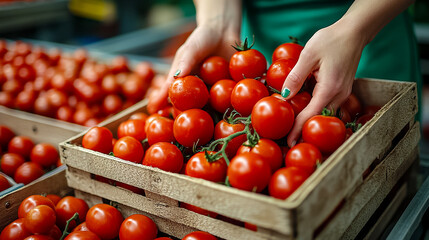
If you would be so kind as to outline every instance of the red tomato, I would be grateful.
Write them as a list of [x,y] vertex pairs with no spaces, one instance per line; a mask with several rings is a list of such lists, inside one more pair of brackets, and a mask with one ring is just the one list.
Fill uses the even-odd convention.
[[40,177],[44,174],[44,172],[42,168],[39,164],[32,162],[25,162],[17,168],[14,177],[15,182],[20,183],[27,184],[35,180]]
[[312,144],[318,148],[323,154],[328,154],[332,153],[345,141],[346,129],[344,123],[339,119],[335,117],[316,115],[306,121],[303,127],[302,133],[303,141]]
[[[146,121],[147,118],[149,117],[148,114],[141,112],[136,112],[138,113],[134,113],[128,118],[131,119],[140,119]],[[145,127],[147,124],[148,123],[145,123]]]
[[182,169],[184,159],[182,154],[180,150],[174,145],[170,143],[164,142],[159,142],[154,144],[147,150],[142,163],[144,165],[150,166],[162,169],[162,170],[177,173]]
[[363,110],[363,114],[370,114],[375,115],[375,113],[379,111],[381,107],[379,106],[372,105],[368,106],[365,106]]
[[291,106],[286,100],[278,98],[271,96],[262,99],[257,102],[253,108],[252,113],[251,119],[253,128],[260,136],[264,138],[275,139],[279,139],[286,136],[289,132],[293,125],[295,116],[293,110]]
[[15,137],[15,133],[8,127],[4,125],[0,125],[0,147],[4,150],[6,150],[8,145],[8,144],[13,137]]
[[175,119],[173,129],[175,139],[181,144],[186,147],[191,147],[195,144],[198,146],[204,145],[212,139],[214,130],[214,124],[212,119],[210,115],[206,112],[202,110],[198,109],[191,109],[182,112],[179,116]]
[[23,90],[25,91],[21,91],[16,97],[15,102],[15,108],[16,108],[23,111],[31,112],[33,111],[34,103],[35,99],[36,101],[36,94],[34,91],[30,90]]
[[22,83],[15,79],[8,79],[2,86],[2,91],[11,93],[14,97],[15,96],[21,91],[24,89],[23,83]]
[[144,120],[136,119],[130,119],[121,123],[118,128],[117,132],[118,138],[123,138],[121,137],[129,136],[133,137],[139,141],[143,141],[146,137],[145,126],[145,122]]
[[179,110],[183,111],[196,108],[200,109],[205,106],[209,98],[209,93],[207,88],[202,80],[194,76],[187,76],[183,77],[180,77],[174,80],[169,89],[169,97],[173,106]]
[[32,150],[30,156],[30,160],[33,162],[37,163],[43,167],[49,167],[56,164],[57,161],[59,156],[57,149],[55,147],[48,143],[40,143],[36,145],[35,145]]
[[97,84],[91,83],[85,81],[81,79],[76,79],[73,83],[73,89],[75,93],[78,98],[89,103],[95,103],[100,100],[101,100],[103,95],[101,90]]
[[342,108],[340,108],[336,111],[338,112],[337,114],[338,118],[342,120],[344,124],[346,124],[352,122],[352,120],[350,114],[347,112],[348,111]]
[[257,155],[249,152],[237,155],[232,159],[228,168],[227,173],[228,178],[230,183],[232,187],[240,189],[247,191],[260,192],[265,189],[269,182],[271,175],[271,171],[270,164]]
[[118,140],[115,144],[113,148],[113,153],[116,157],[136,163],[141,163],[144,155],[144,150],[142,145],[140,141],[139,141],[133,137],[129,136],[126,136],[119,139]]
[[14,106],[14,96],[9,92],[1,91],[0,94],[0,105],[10,108],[13,108]]
[[349,113],[350,113],[351,118],[354,119],[358,114],[362,112],[362,106],[360,102],[356,96],[352,93],[351,93],[347,100],[341,105],[341,108],[343,108]]
[[282,153],[281,149],[278,145],[278,144],[273,141],[269,139],[260,139],[257,144],[253,147],[246,146],[247,144],[243,145],[238,149],[237,154],[238,155],[244,153],[249,152],[253,153],[257,155],[263,160],[268,163],[269,163],[271,169],[271,173],[273,173],[282,166],[283,162]]
[[166,237],[161,237],[154,239],[155,240],[174,240],[172,238]]
[[231,95],[236,83],[235,81],[231,80],[223,79],[225,80],[220,80],[215,83],[214,84],[211,88],[210,91],[210,105],[217,111],[221,113],[224,113],[227,109],[231,109],[232,108],[231,99]]
[[311,96],[308,92],[304,91],[297,94],[292,98],[288,100],[288,101],[292,107],[295,115],[296,116],[308,105],[311,100]]
[[148,217],[144,215],[139,214],[135,214],[126,218],[123,222],[120,228],[119,235],[120,240],[133,240],[137,239],[142,240],[151,240],[156,238],[158,231],[157,227],[153,220]]
[[24,218],[29,211],[35,207],[41,205],[46,205],[50,207],[54,210],[55,210],[55,206],[52,201],[48,198],[40,195],[31,195],[22,201],[18,209],[18,217],[20,218]]
[[[60,91],[67,92],[71,92],[73,89],[73,81],[66,78],[63,73],[55,73],[50,81],[50,85],[53,86],[51,87]],[[81,80],[79,79],[79,81],[83,81]]]
[[23,136],[14,136],[10,141],[8,145],[8,152],[12,153],[16,153],[21,155],[26,158],[29,158],[33,147],[34,147],[34,143],[29,137]]
[[212,56],[205,59],[200,68],[199,75],[207,85],[211,85],[215,84],[218,80],[223,79],[230,79],[229,70],[229,65],[228,61],[223,58],[219,56]]
[[55,225],[54,226],[46,235],[50,237],[54,240],[60,240],[60,239],[62,235],[62,233],[60,229]]
[[362,124],[363,125],[367,123],[368,121],[372,119],[374,115],[372,114],[365,114],[361,116],[357,119],[356,123],[358,124]]
[[25,160],[21,155],[14,153],[6,153],[1,157],[0,162],[0,167],[2,172],[9,176],[13,177],[18,167],[22,165],[25,161]]
[[110,130],[104,127],[93,127],[85,134],[82,140],[82,146],[85,148],[100,152],[107,154],[111,152],[112,150],[112,143],[113,135]]
[[27,237],[23,240],[54,240],[51,236],[43,235],[32,235]]
[[223,157],[217,160],[211,160],[207,159],[206,154],[211,155],[215,154],[215,152],[199,152],[193,155],[188,161],[186,167],[185,174],[192,177],[199,178],[214,182],[224,182],[225,180],[227,169],[227,165]]
[[214,218],[218,215],[217,213],[206,210],[193,205],[182,202],[180,205],[181,207],[194,212],[203,215],[208,216]]
[[182,240],[216,240],[218,239],[214,236],[206,232],[200,231],[195,231],[186,235]]
[[122,56],[117,56],[112,60],[111,67],[111,71],[115,74],[123,72],[127,72],[129,71],[128,64],[128,60],[126,57]]
[[119,96],[115,94],[109,94],[111,95],[107,95],[104,99],[102,105],[103,112],[107,115],[112,114],[119,112],[122,108],[123,102],[120,96]]
[[174,121],[172,119],[161,117],[159,117],[150,122],[150,123],[146,130],[147,139],[149,144],[152,145],[158,142],[174,142],[175,140],[173,132]]
[[128,99],[139,100],[143,99],[146,93],[148,88],[148,84],[146,83],[136,75],[134,74],[130,74],[130,75],[127,79],[122,85],[122,92]]
[[90,232],[90,231],[87,227],[86,222],[84,222],[78,225],[78,226],[74,228],[72,232],[76,232],[80,231],[85,232],[85,231]]
[[[86,215],[89,209],[88,204],[83,200],[82,199],[71,196],[66,196],[59,201],[55,208],[57,216],[57,225],[62,229],[64,229],[66,225],[67,220],[69,220],[76,213],[80,214],[79,215],[79,220],[80,222],[84,222],[86,217]],[[70,222],[68,231],[75,228],[76,226],[76,221],[74,220]]]
[[36,99],[34,103],[34,112],[37,114],[48,117],[54,117],[56,113],[56,110],[54,106],[50,104],[49,100],[46,95],[39,95]]
[[159,117],[163,117],[160,114],[156,113],[154,114],[152,114],[146,117],[145,122],[145,132],[149,131],[147,130],[149,129],[147,129],[150,123],[155,119]]
[[235,110],[243,116],[248,116],[252,111],[254,105],[261,99],[269,95],[268,91],[264,84],[254,79],[243,79],[236,84],[231,94],[231,103]]
[[251,231],[255,231],[256,233],[257,229],[257,226],[246,222],[245,221],[244,226],[245,228],[251,230]]
[[297,59],[280,59],[273,62],[273,63],[269,68],[267,72],[266,80],[268,85],[277,90],[280,91],[282,90],[283,84],[289,74],[295,65],[297,61]]
[[287,168],[282,168],[276,171],[273,175],[271,179],[269,184],[269,188],[268,188],[270,196],[281,199],[286,199],[308,178],[310,174],[305,171],[295,167],[285,167]]
[[61,197],[57,195],[53,194],[47,194],[46,197],[51,200],[54,204],[56,207],[56,205],[61,199]]
[[155,75],[155,73],[151,63],[147,62],[140,62],[135,66],[135,70],[134,71],[143,81],[147,82],[151,82]]
[[51,105],[56,109],[57,109],[68,104],[68,97],[66,93],[55,89],[51,89],[46,92],[46,97],[47,97],[50,104]]
[[278,46],[274,51],[272,57],[272,61],[274,62],[278,60],[279,59],[286,59],[290,58],[297,59],[299,58],[300,54],[304,47],[300,45],[295,42],[290,42],[292,43],[284,43]]
[[121,85],[117,82],[116,77],[117,76],[109,74],[104,77],[101,83],[101,87],[104,93],[107,94],[115,94],[119,93],[120,86]]
[[11,188],[11,185],[8,180],[4,176],[0,174],[0,192],[9,188],[10,186]]
[[316,169],[318,164],[321,164],[323,160],[321,152],[314,145],[307,143],[299,143],[290,149],[286,156],[285,161],[286,167],[296,167],[301,169],[309,173],[309,174],[313,173]]
[[42,234],[47,233],[54,227],[56,220],[56,216],[55,212],[51,207],[44,205],[39,205],[30,210],[25,216],[24,221],[24,225],[26,229],[35,234]]
[[8,225],[1,231],[0,240],[21,240],[31,235],[31,232],[27,230],[24,226],[24,218],[19,218]]
[[77,231],[69,234],[64,240],[100,240],[100,239],[96,234],[89,231]]
[[130,185],[120,182],[116,182],[116,186],[119,187],[123,188],[138,194],[144,194],[144,190],[140,188]]
[[69,106],[62,106],[57,110],[56,115],[56,119],[63,120],[61,121],[73,122],[74,109]]
[[86,108],[78,108],[74,113],[73,118],[73,122],[80,125],[85,125],[85,123],[89,120],[94,117],[94,113],[92,112],[90,108],[84,107]]
[[112,206],[105,204],[97,204],[92,207],[88,210],[86,217],[86,224],[90,231],[94,233],[102,239],[113,239],[118,237],[119,233],[120,227],[124,219],[121,214],[117,209]]
[[267,68],[267,62],[263,54],[257,50],[248,48],[246,40],[242,49],[236,49],[240,51],[238,51],[232,55],[229,65],[229,70],[232,77],[237,82],[245,78],[252,78],[261,77],[266,72]]
[[[216,124],[214,132],[214,139],[216,140],[218,139],[227,137],[233,134],[241,131],[245,129],[245,125],[243,123],[231,124],[224,120],[221,120]],[[226,153],[229,158],[232,158],[237,152],[237,151],[240,147],[247,139],[246,133],[236,137],[231,140],[228,144],[225,150]],[[223,145],[224,144],[219,144],[218,146],[219,150]]]

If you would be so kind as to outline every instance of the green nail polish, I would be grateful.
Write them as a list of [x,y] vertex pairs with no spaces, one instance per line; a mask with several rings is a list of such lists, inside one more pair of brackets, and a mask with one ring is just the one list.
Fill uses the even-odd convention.
[[286,88],[284,88],[281,93],[281,96],[285,98],[289,96],[290,92],[290,90]]
[[181,70],[179,69],[175,72],[174,77],[177,77],[181,72]]

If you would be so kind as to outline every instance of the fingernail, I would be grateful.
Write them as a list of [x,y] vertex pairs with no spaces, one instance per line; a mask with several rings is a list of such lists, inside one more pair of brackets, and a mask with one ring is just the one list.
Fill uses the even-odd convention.
[[179,74],[180,76],[181,70],[179,69],[175,72],[174,77],[177,77]]
[[284,88],[281,93],[281,96],[285,98],[289,96],[290,92],[291,91],[287,88]]

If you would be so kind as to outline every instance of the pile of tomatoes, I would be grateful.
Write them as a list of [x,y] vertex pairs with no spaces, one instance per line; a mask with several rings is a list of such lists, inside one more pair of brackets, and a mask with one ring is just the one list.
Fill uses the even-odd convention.
[[231,58],[229,62],[222,57],[214,56],[207,58],[202,64],[196,76],[176,77],[169,90],[170,105],[154,114],[136,113],[118,127],[115,138],[109,129],[102,127],[91,128],[85,135],[82,142],[83,147],[115,156],[125,160],[169,171],[224,184],[247,191],[263,192],[280,199],[286,199],[315,171],[317,167],[347,139],[361,125],[370,119],[379,108],[375,107],[363,107],[355,95],[351,95],[338,111],[333,112],[325,109],[323,114],[315,116],[308,120],[303,127],[302,136],[298,144],[289,148],[285,140],[297,114],[305,108],[311,99],[311,93],[315,83],[314,77],[309,76],[300,93],[287,101],[277,93],[281,90],[284,80],[295,64],[303,47],[296,43],[286,43],[279,46],[273,53],[273,64],[267,69],[267,61],[259,51],[249,48],[246,41]]
[[56,48],[48,52],[40,46],[33,47],[28,43],[18,41],[9,44],[5,41],[0,40],[0,105],[49,117],[86,126],[93,126],[109,116],[118,112],[130,106],[143,99],[152,82],[154,71],[150,63],[144,62],[137,64],[134,71],[130,70],[127,59],[121,56],[114,58],[110,64],[102,63],[89,59],[87,50],[79,49],[69,54],[63,53]]
[[[48,143],[39,143],[35,144],[32,139],[26,136],[18,136],[8,127],[0,124],[0,165],[1,173],[10,176],[17,183],[27,184],[37,179],[50,170],[61,165],[61,162],[56,147]],[[11,183],[0,173],[0,191],[4,190],[11,187]]]
[[[71,196],[61,197],[54,194],[50,194],[45,196],[39,195],[32,195],[23,200],[20,205],[18,211],[18,218],[3,229],[0,236],[0,240],[58,240],[62,239],[71,240],[109,240],[113,239],[128,240],[173,240],[169,237],[158,237],[158,228],[154,221],[145,215],[139,214],[134,214],[124,219],[120,211],[112,205],[106,204],[97,204],[89,208],[88,204],[82,199]],[[185,236],[182,240],[196,240],[200,239],[211,240],[217,240],[214,236],[205,232],[198,231],[192,232]]]

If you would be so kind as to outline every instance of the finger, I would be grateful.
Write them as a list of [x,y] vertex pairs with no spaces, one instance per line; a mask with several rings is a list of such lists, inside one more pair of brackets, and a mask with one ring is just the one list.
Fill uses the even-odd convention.
[[304,49],[301,53],[297,63],[291,71],[286,78],[282,87],[281,95],[286,99],[290,99],[298,93],[307,77],[316,66],[316,61],[314,57],[310,56],[310,54]]
[[297,116],[295,120],[294,125],[287,138],[287,142],[290,147],[294,146],[301,134],[303,125],[307,120],[316,115],[320,114],[325,106],[330,103],[332,98],[331,91],[327,85],[320,84],[316,84],[315,88],[313,92],[313,96],[309,104]]

